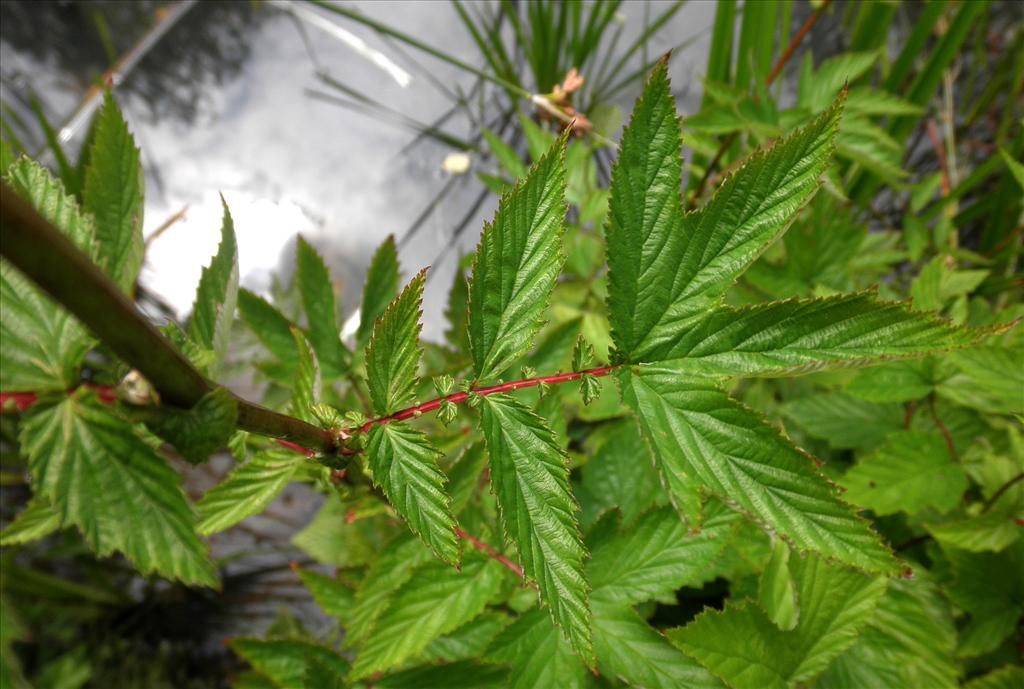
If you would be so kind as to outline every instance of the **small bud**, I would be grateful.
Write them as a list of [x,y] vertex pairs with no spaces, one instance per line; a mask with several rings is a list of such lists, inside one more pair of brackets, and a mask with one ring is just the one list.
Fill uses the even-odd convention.
[[313,405],[310,409],[313,415],[322,428],[332,428],[342,426],[345,421],[338,410],[330,405],[321,403]]
[[450,375],[444,374],[433,378],[434,387],[439,397],[445,397],[453,393],[455,386],[455,381]]
[[536,368],[529,366],[522,366],[522,378],[525,379],[534,378],[537,374]]
[[580,371],[588,367],[594,359],[594,349],[586,340],[582,335],[579,335],[576,341],[573,354],[572,366],[574,371]]
[[458,410],[456,405],[450,401],[444,399],[438,409],[438,419],[447,427],[457,416]]
[[344,425],[349,428],[358,428],[364,425],[367,420],[364,414],[363,414],[357,410],[350,410],[344,414]]

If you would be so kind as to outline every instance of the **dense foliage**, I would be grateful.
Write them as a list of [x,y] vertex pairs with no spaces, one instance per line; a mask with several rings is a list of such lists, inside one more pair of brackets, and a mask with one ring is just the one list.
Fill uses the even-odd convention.
[[[118,554],[143,576],[217,589],[225,573],[203,540],[262,512],[292,483],[302,483],[326,496],[318,514],[292,540],[317,563],[294,571],[336,627],[329,636],[313,634],[288,615],[229,644],[251,667],[234,678],[234,687],[732,687],[1011,687],[1020,685],[1020,620],[1024,610],[1024,346],[1019,271],[1023,141],[1019,120],[991,135],[995,152],[954,186],[948,167],[924,174],[903,168],[904,141],[920,124],[939,82],[986,5],[931,3],[923,9],[904,50],[919,52],[941,15],[949,24],[922,66],[904,53],[878,72],[878,40],[859,33],[859,50],[801,67],[795,101],[786,109],[769,90],[773,50],[752,33],[773,3],[745,5],[736,71],[731,70],[733,3],[721,3],[702,111],[680,119],[664,59],[654,68],[622,131],[607,187],[598,182],[601,142],[553,132],[523,116],[530,165],[496,135],[486,137],[499,169],[484,178],[502,197],[450,292],[446,343],[420,341],[424,269],[401,287],[395,241],[382,243],[368,273],[354,346],[343,343],[331,273],[313,246],[299,239],[294,279],[270,300],[239,287],[238,246],[226,204],[218,253],[204,270],[188,325],[164,324],[162,342],[205,381],[218,381],[241,356],[268,383],[264,404],[288,413],[279,433],[251,405],[212,383],[185,409],[116,344],[97,340],[106,302],[66,309],[15,268],[13,251],[0,265],[4,437],[31,478],[31,499],[0,536],[5,548],[0,673],[4,686],[27,687],[22,650],[53,609],[83,625],[121,597],[102,576],[75,583],[46,568],[47,548],[75,549],[76,531],[95,556]],[[108,96],[81,167],[56,178],[37,163],[3,146],[4,183],[105,273],[112,292],[131,296],[142,260],[142,177],[138,151],[113,98]],[[172,462],[200,464],[227,448],[237,462],[228,476],[192,503]],[[83,646],[56,635],[67,654],[50,658],[31,679],[41,686],[90,681]],[[5,238],[25,231],[4,210]]]

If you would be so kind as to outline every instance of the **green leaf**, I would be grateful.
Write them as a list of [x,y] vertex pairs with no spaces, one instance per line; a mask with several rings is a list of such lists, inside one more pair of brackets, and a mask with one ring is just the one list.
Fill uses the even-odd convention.
[[964,347],[974,343],[983,335],[983,331],[955,327],[934,315],[911,311],[906,304],[877,301],[872,293],[858,293],[818,299],[773,302],[737,309],[721,305],[697,325],[680,334],[663,355],[666,362],[682,374],[695,373],[707,376],[772,376],[797,373],[838,365],[864,365],[878,360],[919,356],[932,352]]
[[127,293],[131,294],[143,260],[144,246],[142,235],[144,184],[138,149],[123,117],[109,89],[104,95],[103,105],[94,128],[93,141],[86,171],[83,195],[84,208],[96,218],[99,263],[119,286]]
[[33,497],[13,521],[6,526],[0,534],[0,545],[6,546],[23,544],[43,538],[60,529],[62,524],[61,514],[46,500],[38,497]]
[[849,113],[867,116],[884,116],[919,115],[923,112],[922,108],[896,95],[864,86],[849,89],[845,108]]
[[581,689],[585,686],[586,668],[546,612],[540,609],[533,609],[525,613],[496,637],[486,652],[485,658],[490,661],[508,664],[511,668],[509,689],[533,689],[539,687],[557,687],[561,689]]
[[384,513],[356,519],[348,519],[352,503],[343,502],[336,493],[331,493],[312,521],[301,531],[292,538],[292,543],[320,563],[346,568],[366,565],[377,556],[381,543],[386,541],[394,532],[395,522]]
[[406,287],[401,294],[385,311],[375,324],[370,342],[366,350],[366,363],[369,391],[376,412],[381,415],[388,415],[414,403],[417,382],[417,370],[422,353],[419,343],[421,304],[426,272],[424,269]]
[[899,687],[907,689],[931,689],[957,686],[958,669],[954,657],[956,634],[947,602],[936,588],[927,571],[916,567],[912,579],[891,581],[884,597],[879,601],[869,625],[863,631],[855,644],[834,660],[815,685],[824,689],[849,689],[853,687]]
[[703,575],[725,548],[737,520],[737,516],[716,501],[709,508],[708,517],[699,533],[690,534],[674,510],[668,507],[650,510],[639,518],[634,525],[595,546],[585,571],[593,590],[590,599],[628,606],[653,599],[674,601],[675,591],[681,587],[698,585],[703,582]]
[[705,669],[672,646],[662,635],[647,624],[634,610],[605,602],[594,601],[594,641],[601,670],[605,674],[620,677],[632,686],[644,689],[675,689],[682,687],[697,689],[723,689],[724,685]]
[[315,406],[320,404],[322,391],[321,371],[317,355],[310,343],[299,328],[292,326],[291,331],[298,355],[297,360],[297,370],[293,386],[292,397],[290,408],[292,413],[299,418],[310,423],[316,423],[316,416],[313,410]]
[[620,357],[629,361],[661,360],[677,339],[685,336],[687,323],[716,303],[739,274],[786,228],[801,207],[810,199],[830,158],[843,99],[806,127],[766,150],[755,152],[739,170],[726,179],[705,207],[693,213],[682,214],[680,193],[681,177],[679,125],[664,65],[653,73],[623,135],[619,158],[613,170],[608,235],[609,288],[608,305],[613,337]]
[[399,267],[396,244],[393,235],[389,235],[376,251],[371,262],[363,292],[360,314],[360,322],[356,336],[358,346],[363,347],[369,340],[377,319],[383,314],[388,305],[397,296],[399,288]]
[[340,656],[327,648],[310,642],[287,639],[272,639],[266,640],[243,637],[230,639],[230,646],[236,653],[247,661],[258,671],[282,689],[321,689],[321,686],[307,684],[306,677],[312,663],[322,663],[341,675],[345,675],[349,668],[348,663]]
[[[79,382],[79,367],[93,340],[85,328],[4,259],[0,259],[0,339],[3,343],[0,353],[0,388],[4,391],[27,391],[42,392],[67,390]],[[22,157],[11,167],[5,178],[18,195],[29,203],[79,248],[92,257],[95,253],[95,230],[92,217],[80,211],[77,203],[49,173],[35,162]]]
[[783,540],[777,539],[774,543],[771,557],[760,579],[758,591],[758,601],[770,620],[783,631],[792,631],[797,623],[799,611],[797,606],[795,585],[789,567],[790,550]]
[[238,308],[241,319],[252,331],[264,346],[278,359],[287,366],[298,360],[298,351],[291,330],[292,324],[283,314],[261,297],[245,289],[240,289],[238,296]]
[[1024,608],[1024,540],[1018,542],[1000,553],[985,552],[974,553],[953,549],[945,550],[953,572],[953,581],[947,588],[948,597],[953,604],[971,616],[959,633],[958,655],[965,657],[978,656],[995,650],[1009,636],[1017,630]]
[[[449,663],[461,660],[474,659],[483,656],[493,640],[510,624],[511,619],[507,614],[496,612],[486,612],[451,633],[438,638],[429,645],[424,654],[428,660]],[[548,619],[548,625],[553,627]]]
[[681,379],[676,372],[644,367],[638,373],[626,372],[622,377],[624,399],[640,418],[641,426],[665,474],[683,474],[768,526],[800,550],[811,550],[851,565],[873,571],[890,573],[898,570],[896,561],[865,520],[840,499],[835,486],[817,472],[812,459],[798,450],[752,410],[743,407],[711,383]]
[[322,258],[312,246],[300,235],[297,244],[297,265],[296,280],[308,322],[307,335],[327,378],[334,378],[346,371],[349,358],[349,353],[340,340],[340,328],[338,321],[336,299],[330,274]]
[[52,503],[64,523],[77,525],[96,554],[104,556],[116,550],[124,553],[142,573],[154,572],[189,583],[217,586],[216,572],[200,539],[196,536],[192,512],[179,484],[179,477],[157,452],[136,435],[131,425],[114,416],[90,391],[83,389],[57,402],[36,404],[27,414],[21,426],[20,442],[29,459],[37,493]]
[[345,645],[350,646],[358,645],[364,640],[369,638],[379,618],[388,608],[394,596],[411,579],[416,568],[429,560],[429,551],[423,548],[420,542],[407,533],[403,533],[386,545],[380,555],[369,568],[356,592],[355,605],[346,626]]
[[422,651],[433,640],[458,628],[481,613],[490,599],[498,592],[502,577],[499,566],[481,557],[467,557],[462,570],[458,571],[441,562],[427,563],[415,571],[411,579],[395,596],[376,624],[374,631],[360,650],[353,667],[352,679],[360,679],[397,666]]
[[847,83],[855,81],[879,61],[878,51],[867,52],[844,52],[823,62],[815,71],[813,75],[802,78],[800,82],[798,103],[814,112],[818,112],[826,108],[832,102]]
[[236,398],[224,388],[218,387],[204,396],[192,409],[179,410],[163,406],[135,410],[151,432],[173,445],[185,459],[194,464],[203,463],[214,453],[226,447],[235,429],[238,416],[238,407]]
[[929,360],[923,361],[903,361],[879,365],[859,372],[846,388],[846,392],[859,399],[869,402],[907,402],[920,399],[928,395],[933,389],[931,373],[932,366]]
[[894,514],[901,511],[911,515],[931,508],[942,514],[955,508],[968,485],[967,476],[964,470],[950,455],[941,436],[936,432],[904,431],[890,434],[885,443],[870,455],[861,460],[845,474],[840,482],[846,489],[845,499],[882,515]]
[[461,661],[437,666],[423,666],[412,668],[386,676],[373,684],[374,689],[436,689],[440,687],[447,689],[505,689],[508,672],[505,668],[468,661]]
[[196,528],[200,534],[207,535],[223,531],[251,516],[262,512],[289,483],[300,465],[305,461],[303,456],[295,452],[277,449],[257,453],[245,463],[235,467],[227,478],[206,493],[197,505],[201,520]]
[[573,646],[586,662],[592,663],[593,654],[590,636],[590,615],[587,604],[587,586],[582,563],[586,555],[575,514],[578,509],[569,488],[568,459],[544,421],[518,401],[506,395],[492,395],[481,398],[481,425],[490,459],[491,479],[507,534],[517,546],[526,575],[537,582],[542,599]]
[[367,451],[374,480],[382,488],[390,503],[409,526],[439,557],[452,564],[459,562],[459,548],[455,533],[455,521],[451,511],[451,499],[445,491],[446,476],[437,466],[437,459],[444,456],[430,442],[427,436],[405,423],[400,422],[374,426],[370,431]]
[[959,370],[960,374],[944,381],[937,387],[941,395],[962,404],[991,413],[1002,413],[1009,414],[1024,411],[1024,347],[981,346],[955,353],[950,359]]
[[990,274],[988,270],[957,270],[950,257],[940,255],[935,257],[924,266],[912,283],[910,291],[914,308],[924,311],[938,310],[944,307],[947,302],[959,296],[969,294]]
[[312,654],[307,656],[307,663],[303,679],[304,684],[311,689],[345,689],[346,684],[345,677],[348,666],[347,662],[340,663],[333,659],[329,661],[321,657]]
[[469,340],[474,362],[474,378],[480,382],[497,378],[528,349],[540,326],[541,317],[560,270],[562,259],[561,247],[565,209],[564,141],[560,141],[530,169],[528,176],[500,201],[494,220],[486,224],[476,251],[469,291]]
[[326,614],[339,619],[344,623],[349,617],[355,604],[354,592],[351,588],[337,578],[325,575],[309,569],[296,567],[293,563],[293,568],[316,602]]
[[669,630],[668,636],[675,643],[735,689],[785,688],[797,683],[806,683],[825,670],[831,660],[855,642],[860,632],[871,620],[873,611],[886,590],[886,579],[879,577],[869,577],[854,571],[829,564],[817,557],[793,558],[790,562],[799,608],[799,622],[792,631],[784,631],[775,626],[765,613],[754,604],[729,602],[723,611],[708,610],[685,627]]
[[614,423],[609,429],[606,440],[602,443],[593,457],[582,468],[582,488],[592,498],[584,503],[584,522],[587,522],[588,507],[594,516],[616,507],[621,513],[625,524],[631,524],[649,507],[660,500],[664,504],[664,493],[660,490],[659,478],[653,463],[647,459],[649,455],[634,419]]
[[937,523],[925,523],[926,529],[939,543],[948,548],[956,548],[972,552],[991,551],[1000,552],[1022,537],[1021,527],[1016,520],[1024,517],[1024,512],[1019,507],[1015,512],[1012,507],[1006,508],[997,507],[988,512],[977,516]]
[[903,407],[897,404],[878,404],[861,400],[840,392],[824,392],[792,400],[782,405],[782,413],[812,436],[825,440],[834,448],[845,449],[850,448],[871,449],[882,444],[889,433],[903,430]]
[[223,361],[228,349],[230,330],[234,321],[239,279],[237,245],[232,219],[226,203],[222,197],[223,215],[220,245],[209,266],[203,268],[188,328],[188,335],[203,347],[216,353],[218,362]]

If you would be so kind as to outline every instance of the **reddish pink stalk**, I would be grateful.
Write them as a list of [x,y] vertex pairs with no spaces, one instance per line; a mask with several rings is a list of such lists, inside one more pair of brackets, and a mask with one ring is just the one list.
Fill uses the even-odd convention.
[[524,578],[523,570],[515,563],[510,560],[491,546],[485,543],[468,533],[456,527],[455,532],[457,536],[469,542],[479,551],[498,562],[512,571],[520,578]]
[[[586,375],[597,377],[605,376],[615,371],[618,366],[603,366],[582,371],[535,377],[473,389],[471,393],[483,396],[514,391],[520,389],[534,387],[544,384],[556,384],[575,381]],[[382,425],[398,421],[406,420],[437,409],[446,401],[456,404],[464,402],[469,398],[470,393],[460,392],[414,406],[389,415],[368,421],[360,427],[359,432],[368,432],[374,425]]]

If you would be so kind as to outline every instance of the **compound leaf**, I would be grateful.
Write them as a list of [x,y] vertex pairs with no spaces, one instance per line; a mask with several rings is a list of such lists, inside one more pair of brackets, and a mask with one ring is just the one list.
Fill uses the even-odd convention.
[[98,258],[100,264],[124,292],[132,293],[143,259],[144,247],[142,233],[144,188],[143,175],[138,148],[117,105],[108,89],[94,131],[94,138],[85,175],[83,195],[84,208],[96,218]]
[[637,372],[626,371],[622,377],[624,400],[636,413],[660,466],[667,472],[684,475],[768,526],[801,550],[812,550],[839,561],[871,571],[893,573],[898,569],[896,560],[863,518],[840,499],[835,486],[817,472],[811,457],[804,455],[754,412],[740,405],[709,381],[684,380],[674,371],[644,367]]
[[619,357],[628,361],[655,361],[664,359],[677,339],[686,335],[688,323],[715,304],[735,279],[786,227],[815,192],[833,151],[843,98],[804,128],[769,148],[755,152],[746,163],[722,183],[710,201],[698,211],[685,214],[681,212],[679,126],[664,63],[655,70],[634,110],[633,118],[623,134],[619,158],[613,171],[608,233],[609,291],[608,304],[613,336]]
[[565,207],[564,141],[560,141],[530,169],[529,175],[501,199],[494,220],[485,226],[475,255],[469,291],[469,337],[476,381],[495,379],[528,349],[540,326],[541,316],[562,265],[561,245]]
[[376,413],[383,415],[390,414],[414,402],[417,382],[417,369],[422,353],[419,343],[421,304],[426,270],[419,273],[406,287],[398,298],[388,306],[373,328],[373,333],[366,351],[366,365],[369,391]]
[[537,582],[542,599],[573,646],[588,663],[592,662],[593,654],[590,636],[590,615],[587,603],[587,586],[582,563],[586,554],[576,518],[577,506],[569,488],[568,458],[543,420],[518,401],[506,395],[491,395],[482,398],[481,424],[490,459],[491,479],[507,534],[517,546],[526,575]]
[[26,415],[19,438],[36,481],[36,491],[56,508],[64,524],[77,525],[94,551],[101,556],[122,551],[142,573],[154,572],[189,583],[217,586],[216,572],[200,539],[196,536],[192,512],[179,484],[179,477],[156,451],[136,434],[132,426],[101,405],[91,391],[82,389],[58,402],[37,404]]
[[443,456],[430,442],[427,436],[405,423],[392,423],[384,425],[375,425],[370,431],[367,451],[374,480],[382,488],[390,503],[416,534],[445,561],[456,565],[460,557],[455,532],[455,522],[451,512],[451,499],[445,491],[446,477],[437,464],[438,457]]
[[304,459],[303,455],[290,451],[279,449],[257,453],[245,463],[235,467],[222,482],[208,491],[197,505],[201,520],[196,528],[200,534],[207,535],[223,531],[251,516],[262,512],[288,484]]

